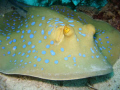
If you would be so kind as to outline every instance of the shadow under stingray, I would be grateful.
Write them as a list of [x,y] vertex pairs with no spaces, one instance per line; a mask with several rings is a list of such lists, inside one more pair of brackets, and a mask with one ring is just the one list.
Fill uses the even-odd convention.
[[89,87],[89,85],[92,86],[94,84],[107,81],[108,80],[114,76],[114,72],[104,75],[92,77],[85,78],[81,79],[71,80],[64,80],[60,81],[54,80],[48,80],[35,77],[23,75],[21,75],[11,74],[11,75],[0,73],[8,77],[13,77],[19,79],[23,79],[23,80],[27,79],[25,80],[35,81],[47,83],[58,86],[65,87],[63,86],[68,87],[85,87],[83,86]]

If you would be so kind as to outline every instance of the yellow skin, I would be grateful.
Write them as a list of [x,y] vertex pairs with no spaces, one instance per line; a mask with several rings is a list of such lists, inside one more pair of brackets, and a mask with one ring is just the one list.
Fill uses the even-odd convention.
[[[0,72],[7,74],[16,74],[27,75],[46,79],[55,80],[68,80],[77,79],[95,76],[102,75],[112,72],[112,67],[110,63],[105,59],[103,54],[100,52],[99,48],[96,44],[93,37],[94,35],[97,31],[96,31],[94,26],[90,24],[85,25],[80,22],[73,19],[68,18],[65,16],[47,8],[43,7],[32,7],[28,9],[28,14],[26,18],[20,17],[20,21],[18,18],[16,22],[10,19],[16,17],[16,13],[12,17],[9,12],[10,17],[5,16],[0,22],[4,22],[7,23],[7,18],[12,26],[15,22],[15,31],[13,31],[10,27],[5,24],[4,23],[0,24],[0,29],[1,27],[2,31],[0,34],[0,52],[1,50],[0,55]],[[13,44],[9,44],[9,42],[14,40],[15,39],[16,39],[17,40],[11,43]],[[17,46],[17,49],[13,49],[14,46]],[[31,45],[28,45],[28,42],[31,42]],[[9,31],[12,34],[8,35]],[[50,35],[47,33],[51,31]],[[7,35],[3,35],[3,33],[6,33]],[[20,28],[17,27],[21,24]],[[8,27],[8,30],[4,30]],[[7,52],[11,50],[11,53]],[[28,51],[32,51],[29,54]],[[13,56],[15,52],[16,56]],[[31,25],[31,24],[35,24],[36,25]],[[25,26],[28,25],[28,27]],[[18,53],[21,52],[21,54]]]
[[[102,53],[102,54],[108,58],[106,58],[112,66],[113,65],[115,64],[115,63],[118,59],[120,55],[120,32],[113,27],[107,23],[103,21],[99,20],[95,20],[93,19],[89,16],[82,12],[74,12],[68,8],[67,7],[58,5],[59,6],[53,5],[55,6],[51,6],[52,10],[53,10],[58,12],[59,10],[59,13],[66,16],[67,18],[68,16],[71,18],[73,18],[73,19],[78,21],[85,25],[88,24],[92,24],[95,28],[95,35],[93,36],[97,37],[93,40],[95,41],[95,39],[98,43],[97,44],[99,48],[99,49]],[[73,16],[70,16],[70,14],[73,14]],[[108,41],[109,41],[109,43],[105,43]],[[62,11],[63,9],[64,11],[64,12]],[[69,12],[69,16],[68,13],[68,11]],[[101,39],[101,41],[98,40]],[[102,51],[101,49],[102,47]],[[111,44],[113,45],[110,45]],[[109,47],[111,48],[108,48]]]
[[70,30],[70,28],[66,26],[64,26],[63,33],[66,35]]

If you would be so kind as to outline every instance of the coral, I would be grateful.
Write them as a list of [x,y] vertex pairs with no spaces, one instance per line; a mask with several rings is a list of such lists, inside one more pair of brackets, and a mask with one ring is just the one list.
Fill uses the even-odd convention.
[[119,0],[112,0],[110,1],[109,2],[109,3],[101,9],[102,10],[98,12],[100,13],[93,15],[94,20],[95,19],[98,19],[103,20],[107,22],[120,31],[120,4]]
[[77,6],[76,11],[81,12],[83,12],[91,16],[92,16],[98,13],[100,11],[96,8],[91,6],[82,5],[84,6]]

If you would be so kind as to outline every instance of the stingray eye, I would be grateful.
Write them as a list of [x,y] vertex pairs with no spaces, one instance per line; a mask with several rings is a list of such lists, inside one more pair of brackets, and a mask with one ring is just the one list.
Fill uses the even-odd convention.
[[70,28],[66,26],[65,26],[63,30],[63,33],[66,34],[70,31]]

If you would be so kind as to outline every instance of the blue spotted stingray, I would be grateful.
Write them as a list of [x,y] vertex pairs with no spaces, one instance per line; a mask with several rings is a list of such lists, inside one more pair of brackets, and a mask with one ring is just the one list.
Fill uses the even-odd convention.
[[52,6],[51,8],[39,7],[29,7],[27,10],[27,16],[25,17],[20,16],[16,11],[11,12],[4,15],[4,17],[0,17],[1,21],[0,22],[0,72],[7,74],[18,74],[25,75],[42,78],[52,80],[66,80],[77,79],[95,76],[106,74],[112,72],[112,66],[116,61],[119,56],[120,52],[120,42],[118,42],[120,39],[120,33],[106,22],[94,20],[85,14],[83,13],[78,13],[71,10],[65,7],[59,6]]

